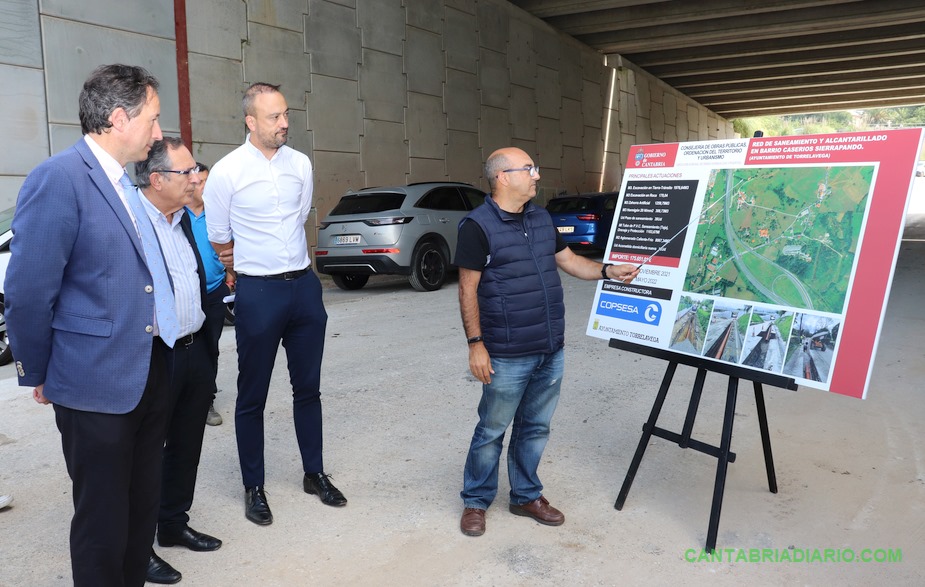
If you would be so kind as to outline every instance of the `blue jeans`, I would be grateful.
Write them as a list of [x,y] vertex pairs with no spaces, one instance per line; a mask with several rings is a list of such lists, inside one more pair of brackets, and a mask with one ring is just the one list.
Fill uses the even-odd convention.
[[483,385],[482,397],[478,408],[479,420],[473,435],[464,471],[464,486],[461,496],[467,508],[487,509],[497,493],[499,461],[507,428],[513,422],[507,456],[511,504],[522,505],[540,497],[543,487],[538,477],[537,470],[549,436],[550,422],[558,401],[564,365],[564,353],[561,349],[554,353],[511,358],[491,358],[494,371],[489,385]]

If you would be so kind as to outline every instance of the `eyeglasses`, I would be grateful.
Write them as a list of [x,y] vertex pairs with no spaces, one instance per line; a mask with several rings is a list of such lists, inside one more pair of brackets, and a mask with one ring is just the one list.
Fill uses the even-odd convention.
[[152,170],[152,173],[171,173],[180,175],[199,174],[203,169],[199,166],[194,167],[186,170],[171,170],[167,169],[161,170]]
[[530,176],[534,178],[539,176],[539,167],[535,165],[527,165],[521,168],[511,169],[502,170],[503,173],[508,173],[524,171],[528,172]]

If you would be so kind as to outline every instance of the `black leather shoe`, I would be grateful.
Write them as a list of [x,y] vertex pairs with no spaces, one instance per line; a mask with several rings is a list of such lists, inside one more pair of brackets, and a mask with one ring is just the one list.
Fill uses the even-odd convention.
[[317,473],[305,473],[303,480],[303,487],[305,492],[309,494],[317,494],[323,503],[330,506],[339,507],[343,506],[347,504],[347,500],[341,492],[329,481],[329,476],[321,472]]
[[216,550],[221,547],[222,541],[214,537],[197,531],[191,528],[185,524],[180,531],[158,529],[157,541],[161,547],[183,546],[193,551],[203,552]]
[[268,525],[272,523],[273,517],[262,485],[257,487],[246,488],[245,511],[246,518],[256,524],[261,525]]
[[179,582],[182,578],[182,574],[175,569],[169,564],[159,557],[152,551],[149,560],[146,577],[146,582],[158,584],[174,584]]

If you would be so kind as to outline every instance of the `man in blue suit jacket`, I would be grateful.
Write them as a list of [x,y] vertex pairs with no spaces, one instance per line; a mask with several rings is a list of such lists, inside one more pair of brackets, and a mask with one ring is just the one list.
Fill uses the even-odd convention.
[[145,70],[135,66],[111,65],[97,68],[85,82],[79,100],[83,138],[73,146],[43,162],[27,177],[18,197],[5,298],[10,341],[15,345],[20,386],[34,386],[33,397],[40,403],[52,403],[72,486],[75,511],[70,536],[74,585],[140,585],[144,583],[157,516],[172,350],[159,336],[155,310],[155,289],[136,223],[151,221],[133,214],[120,181],[127,163],[145,159],[153,141],[160,139],[158,81]]

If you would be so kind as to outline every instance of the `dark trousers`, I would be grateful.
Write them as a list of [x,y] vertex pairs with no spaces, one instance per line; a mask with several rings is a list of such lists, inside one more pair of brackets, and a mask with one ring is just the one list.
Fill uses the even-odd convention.
[[210,344],[206,328],[202,328],[189,346],[178,340],[174,348],[174,368],[171,383],[171,407],[162,461],[163,470],[160,505],[158,517],[158,530],[162,532],[180,531],[189,521],[188,512],[192,505],[208,410],[214,396],[215,384],[215,373],[209,349]]
[[286,350],[293,397],[293,416],[304,472],[323,472],[322,447],[322,412],[320,396],[320,374],[327,317],[322,301],[320,281],[311,270],[304,275],[291,281],[241,275],[237,278],[235,308],[235,325],[238,356],[238,394],[235,413],[236,435],[244,487],[263,485],[265,478],[264,455],[264,412],[272,372],[280,341]]
[[207,293],[205,310],[206,318],[206,322],[204,326],[207,330],[207,335],[209,343],[209,349],[213,359],[214,368],[217,374],[219,350],[219,342],[224,328],[225,308],[224,297],[229,295],[230,291],[227,285],[223,282],[213,290]]
[[148,378],[143,395],[135,409],[126,414],[107,414],[75,410],[58,405],[54,406],[57,426],[61,434],[64,457],[72,481],[75,512],[71,524],[70,545],[74,583],[77,587],[140,586],[145,583],[146,571],[156,524],[161,478],[160,462],[169,405],[169,385],[172,351],[156,336],[151,355]]

